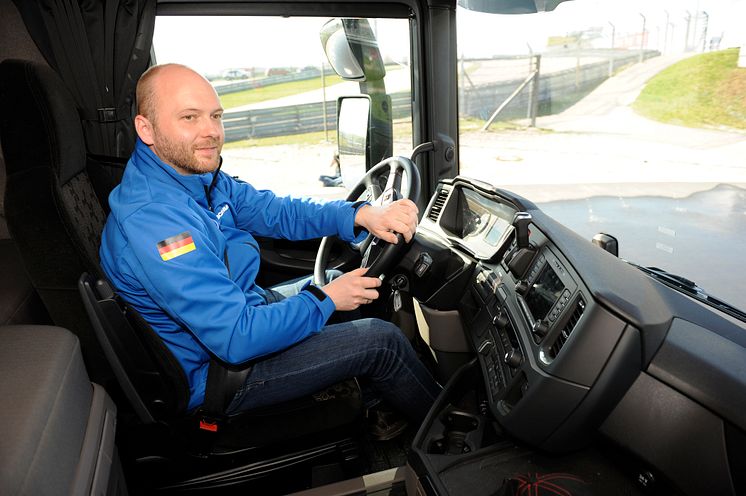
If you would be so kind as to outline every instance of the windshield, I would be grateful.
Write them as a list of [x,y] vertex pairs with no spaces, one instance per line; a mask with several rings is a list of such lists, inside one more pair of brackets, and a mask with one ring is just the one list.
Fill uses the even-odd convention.
[[[600,231],[619,238],[619,256],[641,266],[655,266],[696,282],[705,292],[746,310],[746,284],[740,247],[746,246],[746,66],[741,22],[746,16],[746,2],[725,0],[637,1],[576,0],[560,4],[554,12],[524,15],[489,14],[457,9],[460,173],[512,191],[538,204],[545,212],[589,240]],[[279,194],[335,198],[347,197],[336,156],[336,98],[361,93],[359,83],[342,81],[326,63],[318,33],[330,17],[160,16],[155,20],[154,47],[156,62],[182,62],[202,72],[217,87],[225,113],[224,171]],[[386,68],[385,91],[391,97],[393,154],[410,155],[412,148],[412,99],[411,27],[409,19],[368,18]],[[218,33],[213,37],[193,36],[202,31]]]
[[460,140],[460,174],[484,180],[532,200],[548,214],[589,240],[597,233],[608,233],[619,239],[619,256],[642,266],[656,266],[696,282],[703,290],[741,309],[746,309],[745,263],[741,252],[746,243],[746,51],[740,51],[746,2],[722,1],[615,2],[596,0],[577,0],[561,4],[554,12],[517,16],[487,14],[458,9],[458,24]]
[[[360,85],[356,82],[344,81],[334,73],[324,55],[319,33],[330,17],[208,16],[160,15],[156,17],[153,45],[156,63],[179,63],[188,65],[209,79],[216,89],[224,110],[225,145],[222,152],[224,163],[222,170],[261,189],[269,189],[280,195],[309,196],[321,198],[345,198],[349,192],[340,179],[339,161],[335,158],[336,142],[337,99],[342,96],[361,95]],[[375,35],[385,68],[383,86],[390,98],[394,138],[392,153],[408,156],[413,147],[412,131],[409,25],[408,19],[366,19]],[[212,36],[195,36],[195,33],[213,33]]]

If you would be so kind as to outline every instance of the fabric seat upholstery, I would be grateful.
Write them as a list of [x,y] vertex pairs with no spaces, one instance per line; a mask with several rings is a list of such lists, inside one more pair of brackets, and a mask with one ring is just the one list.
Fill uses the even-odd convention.
[[88,176],[86,149],[79,116],[71,96],[58,76],[49,67],[33,62],[9,59],[0,63],[0,138],[6,165],[7,179],[5,197],[5,212],[9,231],[17,246],[30,279],[55,324],[72,330],[80,340],[87,368],[94,382],[106,383],[111,375],[96,340],[77,291],[77,279],[82,272],[100,274],[98,248],[106,216]]

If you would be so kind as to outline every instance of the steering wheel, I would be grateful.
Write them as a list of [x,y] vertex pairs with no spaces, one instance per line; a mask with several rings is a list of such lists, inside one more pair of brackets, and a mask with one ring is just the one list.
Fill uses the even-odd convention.
[[[395,156],[384,160],[373,167],[363,176],[347,197],[346,201],[356,201],[367,191],[366,197],[371,199],[370,204],[376,206],[385,206],[399,199],[409,199],[416,203],[420,193],[421,185],[419,171],[410,159],[402,156]],[[370,234],[361,243],[349,243],[353,249],[360,252],[362,259],[361,267],[369,267],[366,276],[377,277],[391,269],[403,253],[407,246],[402,235],[397,233],[397,244],[392,244]],[[331,237],[324,237],[317,253],[314,269],[314,284],[318,286],[326,284],[326,268],[328,264],[332,243]],[[388,178],[385,187],[381,190],[378,179],[388,170]],[[406,173],[407,181],[403,181],[403,173]]]

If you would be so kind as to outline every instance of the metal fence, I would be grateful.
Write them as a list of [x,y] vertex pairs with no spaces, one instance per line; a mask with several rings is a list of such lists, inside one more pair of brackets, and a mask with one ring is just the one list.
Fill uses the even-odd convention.
[[[575,103],[609,77],[610,60],[604,60],[539,75],[538,94],[538,115],[546,115],[558,113]],[[462,85],[459,97],[459,112],[461,116],[487,120],[491,115],[513,92],[524,81],[524,77],[504,81]],[[529,85],[505,107],[497,120],[510,120],[527,116],[531,97]],[[626,65],[638,62],[640,57],[639,53],[624,53],[613,58],[613,68],[618,69]],[[660,52],[650,50],[642,54],[645,59],[660,55]],[[526,68],[526,75],[530,66],[527,57],[515,62]],[[546,65],[546,55],[542,61],[542,66]]]
[[[336,101],[327,101],[326,106],[326,116],[323,102],[224,113],[225,142],[254,138],[282,136],[336,129]],[[606,79],[610,72],[609,59],[547,73],[540,74],[538,88],[538,115],[546,115],[560,112],[575,103]],[[500,75],[504,80],[495,82],[486,81],[461,85],[459,100],[459,115],[487,120],[495,110],[524,80],[526,71],[530,66],[526,57],[517,62],[523,69],[501,70]],[[498,120],[507,120],[526,117],[530,99],[529,86],[510,102],[501,113]],[[391,93],[394,119],[411,116],[411,92]],[[626,53],[614,56],[613,62],[615,69],[639,61],[639,53]],[[658,51],[646,51],[642,56],[646,59],[659,55]]]

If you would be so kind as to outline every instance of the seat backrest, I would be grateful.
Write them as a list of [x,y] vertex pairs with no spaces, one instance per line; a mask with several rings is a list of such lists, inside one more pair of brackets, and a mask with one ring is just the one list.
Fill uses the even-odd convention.
[[175,358],[155,332],[139,314],[127,306],[114,292],[108,282],[85,273],[79,279],[78,287],[86,310],[92,322],[94,331],[112,368],[121,388],[135,412],[143,423],[150,423],[184,414],[189,398],[189,386],[182,368]]
[[6,167],[5,213],[9,231],[17,246],[32,284],[41,298],[55,324],[70,329],[80,340],[86,366],[93,381],[106,384],[111,374],[92,331],[77,290],[77,279],[82,272],[101,274],[98,255],[101,234],[105,221],[105,215],[86,171],[87,156],[80,118],[72,97],[57,74],[47,66],[27,61],[7,59],[0,63],[0,135]]

